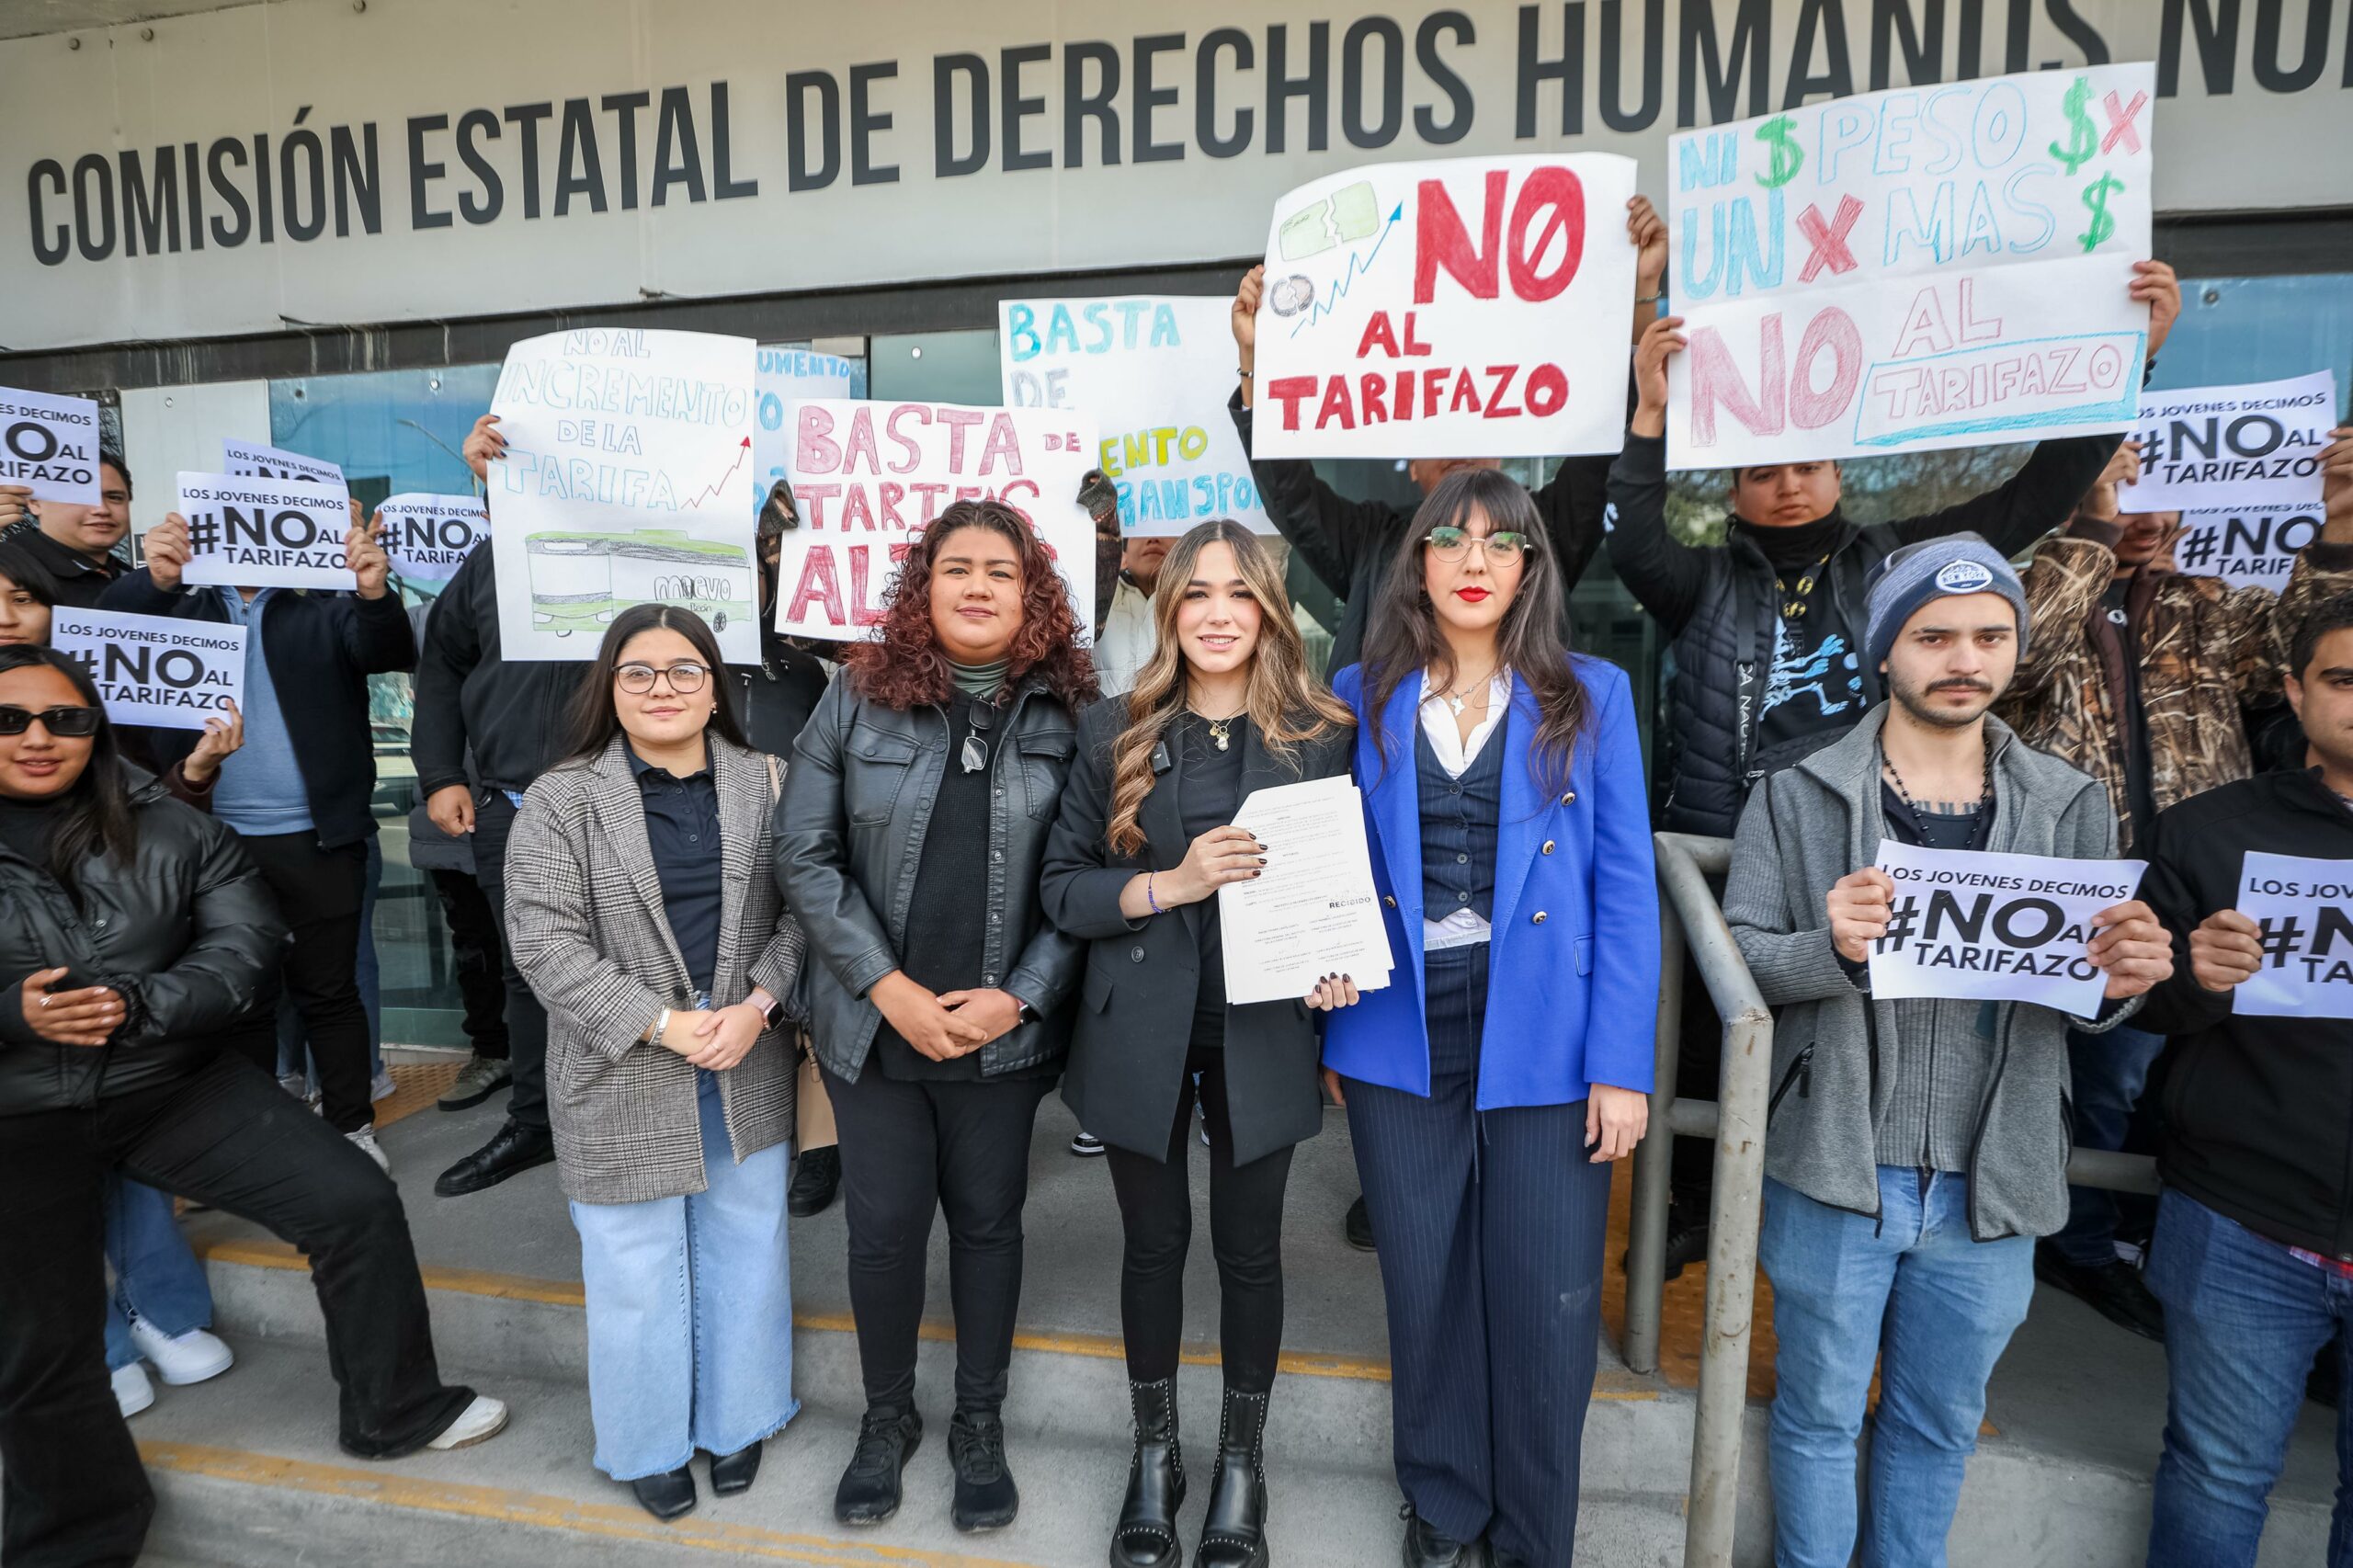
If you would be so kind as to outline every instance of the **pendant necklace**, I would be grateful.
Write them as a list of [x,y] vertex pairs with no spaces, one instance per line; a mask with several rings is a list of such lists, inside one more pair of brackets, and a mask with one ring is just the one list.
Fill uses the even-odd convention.
[[1222,754],[1230,749],[1232,726],[1240,714],[1232,714],[1223,719],[1212,719],[1188,705],[1188,711],[1201,719],[1216,749]]
[[1483,693],[1490,689],[1495,673],[1491,670],[1486,676],[1472,683],[1468,690],[1457,690],[1451,689],[1440,694],[1443,700],[1447,703],[1453,714],[1459,718],[1464,711],[1472,691]]

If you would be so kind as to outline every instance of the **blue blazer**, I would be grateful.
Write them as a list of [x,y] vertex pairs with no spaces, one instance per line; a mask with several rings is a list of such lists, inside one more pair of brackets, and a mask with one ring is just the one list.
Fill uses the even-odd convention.
[[[1477,1109],[1568,1104],[1586,1098],[1594,1081],[1644,1093],[1653,1087],[1660,960],[1658,900],[1644,778],[1627,676],[1616,665],[1578,655],[1574,661],[1590,704],[1589,729],[1577,739],[1566,791],[1542,794],[1529,767],[1529,748],[1540,720],[1532,693],[1515,680],[1504,757],[1488,1001],[1484,1019]],[[1363,795],[1374,877],[1395,962],[1390,985],[1327,1016],[1323,1063],[1344,1076],[1427,1096],[1430,1077],[1424,988],[1424,913],[1415,732],[1420,678],[1402,681],[1383,712],[1384,767],[1368,721],[1360,665],[1336,676],[1333,687],[1358,714],[1355,772]]]

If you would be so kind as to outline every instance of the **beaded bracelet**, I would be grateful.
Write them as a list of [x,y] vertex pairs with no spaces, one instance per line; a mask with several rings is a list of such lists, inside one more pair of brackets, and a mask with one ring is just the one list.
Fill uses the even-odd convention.
[[1147,873],[1147,900],[1153,914],[1156,915],[1166,912],[1157,903],[1154,884],[1154,873]]

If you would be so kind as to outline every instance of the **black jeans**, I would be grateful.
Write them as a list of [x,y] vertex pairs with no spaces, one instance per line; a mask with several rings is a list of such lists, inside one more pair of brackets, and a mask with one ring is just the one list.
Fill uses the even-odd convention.
[[509,1040],[506,1017],[506,993],[503,977],[504,944],[498,920],[475,877],[460,870],[434,869],[427,874],[447,924],[463,1011],[463,1028],[475,1055],[502,1062],[509,1057]]
[[224,1053],[186,1078],[78,1108],[0,1118],[0,1562],[10,1568],[108,1568],[136,1561],[153,1506],[136,1449],[111,1392],[102,1343],[106,1297],[104,1187],[108,1169],[259,1222],[308,1254],[325,1323],[328,1367],[340,1390],[339,1442],[355,1456],[387,1459],[417,1450],[448,1427],[470,1403],[472,1391],[439,1381],[419,1270],[396,1187],[366,1156],[249,1062]]
[[1150,1383],[1176,1375],[1183,1333],[1183,1277],[1192,1226],[1188,1148],[1197,1074],[1204,1123],[1210,1139],[1210,1214],[1211,1244],[1221,1284],[1221,1343],[1225,1385],[1238,1392],[1264,1393],[1271,1388],[1279,1354],[1285,1309],[1280,1247],[1283,1208],[1293,1149],[1287,1147],[1237,1168],[1233,1162],[1222,1049],[1203,1046],[1198,1034],[1188,1055],[1165,1160],[1110,1146],[1106,1158],[1122,1216],[1125,1244],[1121,1278],[1121,1313],[1130,1378]]
[[949,1225],[950,1291],[958,1349],[955,1392],[958,1410],[995,1412],[1005,1398],[1023,1271],[1022,1210],[1026,1199],[1029,1149],[1037,1108],[1053,1084],[1050,1075],[994,1082],[905,1082],[890,1080],[871,1056],[855,1084],[822,1070],[838,1128],[848,1242],[848,1280],[869,1409],[912,1410],[929,1236],[935,1210],[944,1210]]
[[[323,849],[314,832],[240,837],[276,897],[291,933],[278,969],[278,983],[301,1019],[318,1079],[324,1117],[338,1132],[348,1132],[372,1125],[369,1028],[356,977],[361,908],[366,890],[367,850],[364,842]],[[277,1035],[275,993],[266,992],[263,1005],[232,1029],[231,1046],[249,1060],[275,1062]],[[267,1040],[246,1039],[247,1030],[267,1036]]]
[[[549,1127],[545,1082],[547,1014],[515,965],[502,941],[499,959],[506,994],[506,1020],[513,1079],[507,1116],[517,1123],[543,1131]],[[493,789],[478,791],[473,842],[477,881],[492,910],[496,931],[504,933],[506,847],[517,812],[503,791]]]

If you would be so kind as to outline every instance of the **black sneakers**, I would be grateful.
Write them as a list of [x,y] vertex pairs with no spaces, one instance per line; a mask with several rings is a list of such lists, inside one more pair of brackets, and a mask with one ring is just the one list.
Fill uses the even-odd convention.
[[911,1410],[902,1413],[887,1410],[869,1410],[863,1417],[854,1455],[837,1487],[835,1507],[837,1521],[849,1526],[876,1525],[892,1518],[902,1502],[902,1473],[907,1460],[919,1445],[923,1429],[920,1415]]
[[788,1193],[788,1211],[793,1219],[807,1219],[824,1211],[834,1200],[839,1185],[841,1169],[837,1144],[807,1150],[796,1156]]
[[952,1418],[948,1440],[954,1478],[951,1520],[959,1531],[972,1532],[1001,1528],[1012,1524],[1018,1512],[1019,1494],[1006,1465],[1004,1426],[997,1412],[958,1412]]

